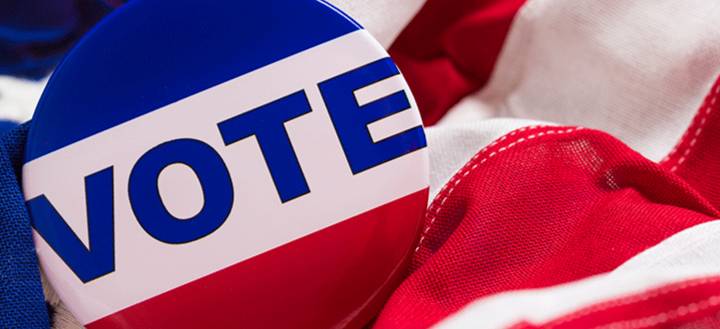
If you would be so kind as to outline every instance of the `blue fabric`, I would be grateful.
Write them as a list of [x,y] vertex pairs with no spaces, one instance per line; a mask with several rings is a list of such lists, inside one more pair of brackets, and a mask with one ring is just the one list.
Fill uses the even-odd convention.
[[97,21],[122,2],[117,0],[0,0],[0,74],[21,76],[32,78],[40,78],[48,74],[51,69],[58,63],[67,49],[72,46],[75,41]]
[[17,126],[17,123],[11,121],[1,120],[0,121],[0,135],[1,135]]
[[0,328],[49,328],[49,317],[43,294],[38,264],[33,242],[29,217],[19,183],[20,172],[28,124],[24,124],[4,133],[0,133],[0,293]]

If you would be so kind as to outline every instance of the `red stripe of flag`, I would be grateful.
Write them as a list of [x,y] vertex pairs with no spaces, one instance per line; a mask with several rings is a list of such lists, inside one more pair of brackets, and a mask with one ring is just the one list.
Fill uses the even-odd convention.
[[489,79],[515,16],[526,0],[461,0],[457,1],[437,0],[429,0],[396,40],[389,51],[406,78],[416,99],[426,125],[432,125],[442,118],[449,109],[465,96],[483,87]]

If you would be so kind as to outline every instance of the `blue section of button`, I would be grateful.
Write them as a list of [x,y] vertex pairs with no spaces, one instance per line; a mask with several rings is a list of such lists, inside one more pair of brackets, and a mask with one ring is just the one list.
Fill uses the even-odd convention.
[[316,0],[208,1],[176,0],[131,1],[109,16],[84,37],[66,57],[51,78],[36,110],[30,130],[25,162],[30,161],[68,145],[221,83],[346,34],[361,29],[359,25],[326,3]]

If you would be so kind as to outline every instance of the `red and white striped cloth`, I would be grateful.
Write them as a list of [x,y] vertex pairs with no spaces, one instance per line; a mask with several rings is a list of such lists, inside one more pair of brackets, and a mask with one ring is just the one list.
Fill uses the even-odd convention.
[[[709,1],[594,1],[590,0],[430,1],[413,18],[390,49],[414,91],[426,123],[435,127],[429,129],[434,200],[428,210],[424,236],[413,261],[413,272],[396,291],[377,320],[375,328],[418,328],[436,325],[442,328],[593,328],[720,327],[720,284],[720,243],[718,217],[720,202],[720,85],[714,83],[720,69],[720,3]],[[539,120],[555,124],[537,124],[525,120]]]
[[[720,328],[720,221],[720,129],[720,40],[720,2],[707,0],[605,0],[330,0],[359,21],[387,47],[410,84],[427,125],[431,160],[431,198],[424,230],[407,278],[396,290],[374,323],[374,328],[667,328]],[[60,305],[54,328],[79,327]],[[52,305],[60,302],[50,294]]]

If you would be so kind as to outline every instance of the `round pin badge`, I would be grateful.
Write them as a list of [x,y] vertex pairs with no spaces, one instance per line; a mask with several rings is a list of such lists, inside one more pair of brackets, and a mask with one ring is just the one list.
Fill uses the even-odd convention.
[[133,0],[102,21],[72,49],[50,79],[33,118],[28,136],[22,183],[31,218],[39,260],[47,278],[76,318],[88,328],[360,328],[373,318],[401,279],[419,237],[428,195],[428,156],[421,120],[409,88],[388,54],[361,26],[329,4],[318,0],[214,1],[164,0]]

